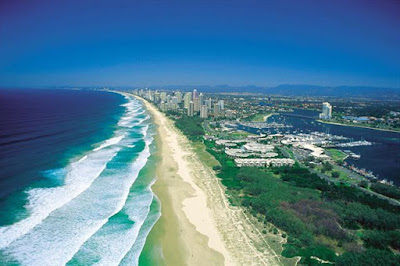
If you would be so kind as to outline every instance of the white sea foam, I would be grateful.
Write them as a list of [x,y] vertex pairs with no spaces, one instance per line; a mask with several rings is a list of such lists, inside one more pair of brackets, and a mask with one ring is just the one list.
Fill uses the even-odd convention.
[[[126,231],[119,233],[113,230],[103,232],[107,227],[108,219],[122,209],[127,200],[131,186],[135,181],[139,172],[145,165],[150,155],[149,146],[153,139],[147,135],[149,124],[140,126],[142,135],[145,136],[145,146],[131,166],[118,161],[119,152],[123,152],[123,147],[132,147],[139,139],[127,138],[130,128],[123,127],[115,132],[115,136],[107,141],[77,161],[73,162],[66,168],[67,172],[63,186],[51,188],[40,188],[32,189],[27,192],[29,196],[27,208],[31,213],[29,217],[10,226],[0,227],[0,247],[6,256],[10,257],[24,265],[57,265],[67,263],[80,248],[82,252],[88,249],[100,259],[99,264],[108,265],[118,264],[124,257],[135,242],[139,231],[148,214],[153,194],[145,193],[146,200],[135,195],[135,204],[126,210],[130,220],[135,221],[134,225]],[[85,242],[89,243],[94,242],[95,246],[86,247]],[[135,121],[139,125],[146,120]],[[127,109],[136,105],[126,105]],[[136,115],[132,116],[132,120],[137,119]]]
[[137,126],[148,120],[150,117],[151,116],[147,116],[143,118],[132,119],[118,122],[118,126],[129,128],[132,128]]
[[[130,169],[123,178],[123,180],[118,179],[118,183],[122,184],[119,192],[115,191],[120,198],[119,204],[113,213],[118,213],[124,207],[123,212],[129,216],[129,220],[134,221],[133,226],[122,225],[114,221],[105,220],[107,223],[84,243],[76,255],[74,259],[79,262],[84,258],[96,258],[96,265],[118,265],[129,251],[135,242],[142,226],[149,212],[151,203],[153,199],[153,194],[149,188],[139,191],[129,193],[130,188],[136,179],[140,171],[145,165],[150,155],[149,146],[153,139],[147,138],[145,147],[133,164],[128,168]],[[131,202],[127,202],[128,194]]]
[[89,159],[81,162],[74,162],[67,167],[67,172],[64,185],[59,187],[47,188],[35,188],[27,191],[28,197],[28,203],[26,207],[30,214],[28,217],[20,221],[9,226],[0,227],[0,249],[5,247],[15,240],[28,232],[37,225],[53,211],[64,205],[77,196],[90,186],[94,179],[96,179],[105,168],[108,161],[110,161],[116,154],[119,149],[113,148],[115,149],[106,150],[88,155]]
[[87,159],[89,157],[86,155],[84,156],[80,159],[79,158],[78,162],[81,162]]
[[[144,247],[147,237],[151,230],[154,225],[161,216],[161,211],[152,213],[148,212],[147,216],[143,222],[141,226],[140,231],[134,242],[131,246],[129,250],[125,255],[123,259],[120,261],[119,265],[139,265],[139,258],[142,251]],[[136,204],[127,204],[127,208],[126,213],[128,213],[130,217],[135,217],[137,213],[135,209]],[[147,190],[153,197],[158,203],[160,205],[158,198],[152,193],[151,187],[155,181],[155,180],[148,186]]]
[[[95,252],[100,264],[107,265],[113,265],[117,260],[122,258],[129,249],[129,245],[124,249],[121,245],[122,239],[134,241],[135,235],[132,235],[132,230],[120,235],[118,231],[96,237],[96,233],[107,223],[109,218],[120,211],[123,207],[129,194],[130,188],[136,179],[140,170],[146,163],[149,156],[149,146],[151,139],[148,139],[144,149],[138,156],[132,165],[124,168],[119,168],[118,156],[113,159],[107,167],[88,189],[67,204],[56,210],[31,231],[11,244],[6,250],[6,254],[10,255],[23,265],[61,265],[68,262],[86,241],[96,243],[90,246],[91,253]],[[135,231],[139,231],[142,221],[135,220]],[[115,249],[115,253],[111,256],[111,248]],[[115,248],[116,244],[120,247]],[[118,238],[115,238],[118,233]]]
[[63,186],[50,188],[35,188],[27,191],[28,201],[26,208],[29,212],[30,216],[12,225],[0,227],[0,249],[2,249],[18,238],[27,233],[49,215],[53,211],[67,203],[88,188],[95,178],[96,179],[105,168],[107,163],[115,156],[120,148],[116,148],[108,150],[101,151],[101,146],[109,146],[118,143],[122,138],[118,137],[117,139],[107,140],[98,148],[95,149],[90,153],[86,155],[80,160],[73,162],[65,168],[66,175]]
[[109,146],[119,143],[125,136],[126,135],[120,135],[122,136],[117,136],[109,139],[107,140],[101,145],[93,150],[93,151],[97,151]]

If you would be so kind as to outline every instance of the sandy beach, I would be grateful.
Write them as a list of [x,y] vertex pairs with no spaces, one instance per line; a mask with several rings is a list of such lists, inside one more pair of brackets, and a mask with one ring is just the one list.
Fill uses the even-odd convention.
[[158,128],[159,151],[161,160],[157,169],[157,180],[152,188],[160,200],[162,215],[155,228],[158,232],[161,243],[163,256],[167,265],[287,265],[289,261],[276,254],[270,245],[282,246],[283,241],[280,236],[262,235],[241,209],[231,207],[225,195],[223,187],[215,176],[214,172],[200,161],[186,137],[175,128],[172,121],[147,101],[140,98],[150,112]]
[[267,119],[273,115],[277,115],[277,113],[271,113],[269,114],[268,114],[263,117],[263,121],[266,122]]

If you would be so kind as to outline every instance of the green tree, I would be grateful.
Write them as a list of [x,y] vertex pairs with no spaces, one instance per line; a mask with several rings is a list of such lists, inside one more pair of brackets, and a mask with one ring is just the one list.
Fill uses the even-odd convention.
[[339,178],[340,177],[340,173],[337,171],[333,171],[332,173],[332,177],[335,178]]
[[323,165],[323,169],[326,171],[331,171],[333,168],[332,164],[328,162],[325,162]]

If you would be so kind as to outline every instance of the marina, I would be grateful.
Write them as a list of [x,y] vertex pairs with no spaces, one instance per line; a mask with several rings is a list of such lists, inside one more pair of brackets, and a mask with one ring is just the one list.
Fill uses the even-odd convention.
[[237,129],[247,131],[251,133],[258,134],[262,133],[267,135],[276,134],[292,135],[303,139],[323,147],[334,147],[344,151],[349,155],[346,161],[348,165],[353,165],[352,169],[365,169],[366,176],[373,176],[383,180],[386,179],[395,184],[400,186],[400,133],[396,132],[381,131],[364,128],[346,126],[322,123],[316,120],[318,112],[309,110],[297,109],[293,109],[292,113],[279,113],[268,118],[265,124],[276,125],[281,125],[276,128],[270,127],[265,130],[247,126],[250,124],[241,124],[237,125]]

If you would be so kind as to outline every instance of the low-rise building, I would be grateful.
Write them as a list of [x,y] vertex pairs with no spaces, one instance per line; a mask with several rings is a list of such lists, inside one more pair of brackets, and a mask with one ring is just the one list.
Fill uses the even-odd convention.
[[246,151],[250,152],[263,153],[271,152],[274,150],[274,146],[270,145],[262,144],[254,142],[248,142],[250,143],[246,143],[243,147]]
[[268,167],[293,166],[295,162],[293,159],[286,158],[266,159],[255,159],[257,158],[252,159],[248,159],[236,158],[235,160],[235,164],[239,167],[246,167],[244,166],[253,167]]

